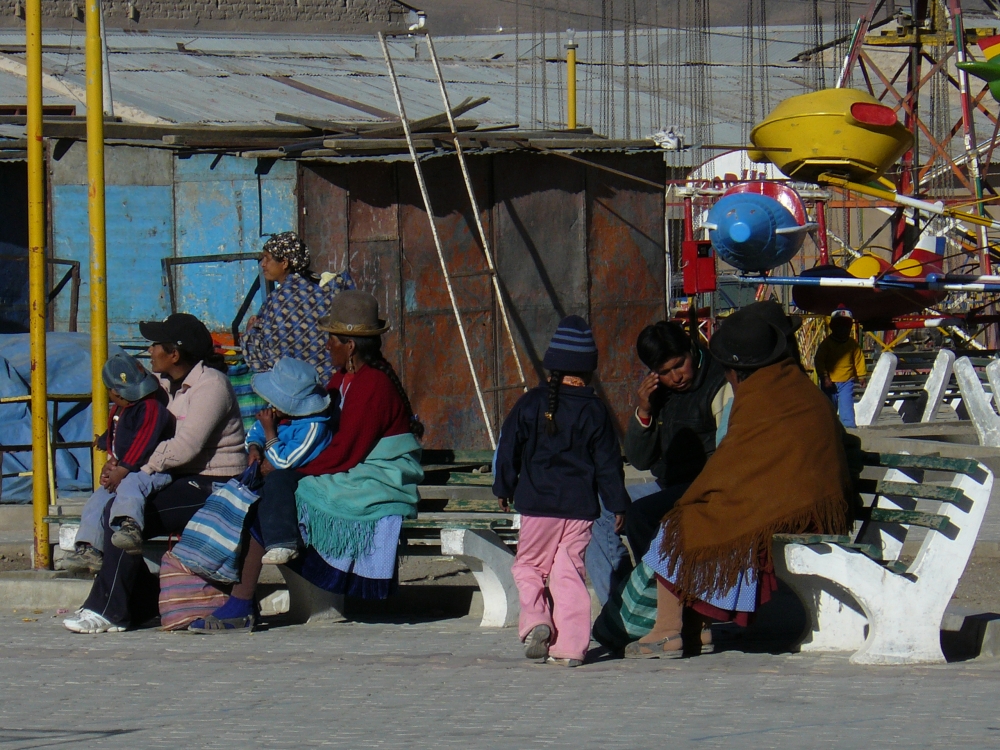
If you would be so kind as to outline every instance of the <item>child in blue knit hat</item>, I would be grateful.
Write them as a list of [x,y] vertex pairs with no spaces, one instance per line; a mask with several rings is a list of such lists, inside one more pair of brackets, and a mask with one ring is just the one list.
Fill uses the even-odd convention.
[[600,499],[616,517],[616,532],[621,530],[629,499],[625,489],[623,462],[611,412],[590,385],[598,360],[598,351],[588,323],[575,314],[561,320],[542,363],[549,372],[548,383],[532,389],[520,398],[504,422],[494,460],[494,491],[502,509],[509,510],[510,500],[521,517],[517,555],[512,570],[520,597],[519,635],[528,659],[544,659],[547,663],[571,667],[581,665],[590,643],[590,598],[584,576],[584,554],[590,540],[593,522],[601,515]]

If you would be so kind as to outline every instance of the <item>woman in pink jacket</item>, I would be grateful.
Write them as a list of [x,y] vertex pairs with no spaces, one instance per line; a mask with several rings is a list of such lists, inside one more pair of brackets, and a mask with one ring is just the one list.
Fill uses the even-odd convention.
[[[176,419],[175,436],[159,444],[142,471],[172,474],[174,481],[147,499],[143,538],[179,533],[212,492],[212,485],[242,474],[247,464],[242,421],[236,397],[204,324],[191,314],[177,313],[160,322],[140,322],[140,333],[149,341],[150,369],[159,376],[160,384],[168,395],[168,409]],[[130,555],[111,544],[110,501],[104,513],[105,553],[102,566],[83,608],[63,622],[67,629],[80,633],[118,632],[138,625],[158,615],[158,581],[147,568],[142,555]]]

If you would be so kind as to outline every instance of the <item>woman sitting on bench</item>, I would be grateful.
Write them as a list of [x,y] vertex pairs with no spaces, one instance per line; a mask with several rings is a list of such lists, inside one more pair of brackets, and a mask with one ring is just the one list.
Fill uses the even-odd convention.
[[[710,352],[723,366],[735,393],[727,434],[692,484],[663,519],[659,532],[642,560],[656,573],[657,612],[653,631],[625,648],[626,658],[674,657],[701,650],[700,636],[704,620],[731,621],[744,626],[758,606],[766,602],[778,585],[771,560],[771,544],[774,533],[843,534],[848,527],[848,502],[853,493],[841,429],[832,406],[789,355],[786,330],[746,308],[726,318],[710,342]],[[692,634],[685,645],[682,632]]]
[[[211,335],[203,323],[192,315],[177,312],[161,322],[139,322],[140,334],[149,341],[150,369],[159,376],[160,384],[167,394],[169,411],[177,418],[175,436],[158,444],[143,471],[172,474],[174,481],[146,499],[143,538],[148,539],[163,535],[180,533],[213,491],[213,484],[241,474],[247,466],[243,427],[236,396],[226,375],[222,358],[215,353]],[[111,501],[104,509],[102,524],[105,536],[103,564],[83,608],[63,622],[70,631],[91,634],[122,631],[158,616],[158,580],[148,569],[142,554],[129,554],[112,544]]]
[[275,470],[265,462],[262,471],[266,476],[260,500],[255,506],[256,520],[238,584],[225,605],[206,618],[194,621],[188,629],[206,633],[228,633],[252,630],[255,622],[254,593],[266,550],[297,550],[299,554],[286,564],[313,584],[331,592],[372,599],[386,598],[394,585],[398,538],[404,517],[416,517],[417,485],[423,478],[418,440],[424,428],[413,414],[409,400],[392,366],[381,353],[381,335],[390,327],[378,317],[378,301],[368,292],[348,290],[335,297],[329,313],[317,326],[329,335],[327,347],[335,372],[327,387],[334,404],[340,406],[339,425],[329,446],[314,460],[297,469]]

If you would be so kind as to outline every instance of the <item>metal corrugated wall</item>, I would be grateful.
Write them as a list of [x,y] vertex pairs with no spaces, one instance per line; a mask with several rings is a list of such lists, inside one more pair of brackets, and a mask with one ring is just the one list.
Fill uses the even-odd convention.
[[[484,223],[493,244],[502,287],[508,296],[515,335],[531,385],[544,376],[540,363],[552,332],[562,316],[575,312],[591,319],[602,355],[597,387],[615,412],[620,425],[625,425],[643,369],[634,354],[634,339],[643,326],[664,317],[663,191],[627,178],[550,155],[511,153],[470,158],[469,165]],[[385,338],[386,354],[400,372],[415,408],[427,428],[427,448],[485,448],[488,441],[412,166],[406,163],[356,162],[300,165],[300,228],[321,270],[349,268],[360,286],[375,293],[394,328]],[[485,267],[456,160],[441,157],[423,162],[437,226],[451,272],[474,274]],[[484,388],[498,389],[516,382],[515,369],[504,340],[488,275],[468,275],[454,279],[456,297],[464,318],[477,374]],[[590,161],[658,183],[665,180],[665,169],[661,155],[588,154]],[[521,392],[515,389],[487,392],[487,404],[494,421],[502,419]]]

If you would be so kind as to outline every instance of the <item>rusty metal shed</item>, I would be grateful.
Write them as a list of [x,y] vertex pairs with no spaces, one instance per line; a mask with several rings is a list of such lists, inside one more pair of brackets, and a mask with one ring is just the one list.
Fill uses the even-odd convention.
[[[664,191],[647,183],[665,184],[666,169],[661,152],[594,151],[583,154],[589,165],[553,154],[513,150],[471,156],[469,168],[503,289],[508,299],[516,341],[530,386],[542,379],[541,358],[559,318],[576,312],[591,321],[597,340],[601,361],[596,387],[624,426],[643,369],[633,353],[636,337],[643,326],[665,317]],[[361,288],[374,291],[393,328],[385,337],[385,350],[409,391],[415,410],[428,427],[424,445],[431,448],[486,448],[490,447],[411,162],[405,160],[343,160],[299,161],[300,232],[318,256],[315,268],[349,269]],[[509,348],[505,347],[494,295],[456,158],[442,157],[422,161],[449,269],[455,274],[454,287],[493,424],[499,423],[521,393]]]

